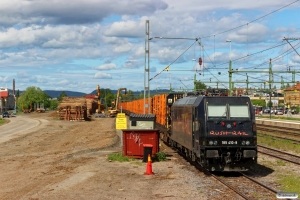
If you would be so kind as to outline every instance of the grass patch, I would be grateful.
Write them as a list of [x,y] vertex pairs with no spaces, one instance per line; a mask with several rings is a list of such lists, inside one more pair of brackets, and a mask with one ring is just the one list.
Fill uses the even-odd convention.
[[157,162],[165,161],[167,158],[166,154],[163,152],[159,152],[155,155],[154,160],[155,161],[159,161]]
[[131,164],[142,166],[145,164],[139,160],[134,160],[130,162],[132,163]]
[[59,120],[59,118],[60,117],[56,116],[52,118],[55,120]]
[[118,153],[119,154],[112,154],[107,157],[107,160],[110,161],[114,161],[125,162],[136,161],[136,159],[132,157],[124,156],[122,154]]
[[277,138],[273,138],[270,136],[260,136],[258,132],[258,138],[257,136],[258,144],[259,144],[278,149],[285,151],[292,151],[298,153],[300,153],[300,144],[293,143],[292,141]]
[[277,160],[276,163],[277,166],[286,166],[286,162],[282,160]]
[[0,118],[0,125],[7,123],[6,122],[6,120],[2,118]]
[[295,193],[300,194],[300,186],[299,188],[300,182],[300,176],[290,175],[287,175],[280,177],[279,183],[282,184],[282,188],[284,192],[291,192]]
[[[140,160],[141,159],[135,159],[137,158],[126,156],[124,156],[120,153],[116,153],[118,154],[112,154],[107,157],[107,160],[110,161],[128,162],[130,162],[134,164],[140,165],[142,164]],[[162,152],[158,152],[156,155],[151,158],[151,161],[154,162],[158,162],[167,160],[167,158],[166,154]]]

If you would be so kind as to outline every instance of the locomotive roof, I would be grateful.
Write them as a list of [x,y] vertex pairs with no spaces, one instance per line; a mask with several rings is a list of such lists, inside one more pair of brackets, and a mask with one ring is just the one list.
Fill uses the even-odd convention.
[[186,96],[188,97],[184,97],[176,100],[173,105],[186,105],[195,106],[199,105],[204,96]]
[[176,100],[173,105],[177,105],[178,106],[183,105],[198,106],[202,100],[211,101],[212,101],[215,103],[221,103],[227,100],[230,102],[230,101],[234,101],[236,103],[243,103],[247,101],[251,102],[250,101],[250,98],[247,96],[237,97],[219,96],[187,96]]

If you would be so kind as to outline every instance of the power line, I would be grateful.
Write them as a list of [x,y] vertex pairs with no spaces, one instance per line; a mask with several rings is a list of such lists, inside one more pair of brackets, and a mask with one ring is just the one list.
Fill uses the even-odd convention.
[[[174,63],[185,53],[199,40],[196,38],[194,38],[195,41],[181,54],[171,63],[167,66],[160,72],[153,77],[149,79],[149,81],[153,80],[155,78],[159,75],[164,71],[169,71],[169,67]],[[171,38],[159,37],[155,37],[153,38],[166,39],[173,39]],[[172,38],[175,39],[186,39],[191,40],[191,38]],[[151,37],[149,40],[152,39]]]
[[234,30],[242,27],[247,25],[247,27],[249,23],[252,23],[261,19],[265,17],[281,10],[299,1],[300,0],[297,0],[293,2],[280,8],[269,13],[258,18],[247,23],[231,29],[218,33],[215,34],[202,37],[200,37],[201,39],[206,38],[207,38],[218,35]]
[[300,55],[297,51],[291,44],[288,40],[299,40],[295,38],[285,38],[282,40],[286,40],[287,43],[293,48],[296,53],[300,56]]

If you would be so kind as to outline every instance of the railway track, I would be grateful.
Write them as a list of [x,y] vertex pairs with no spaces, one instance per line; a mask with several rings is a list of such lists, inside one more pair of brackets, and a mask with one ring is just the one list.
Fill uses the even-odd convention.
[[277,126],[267,125],[269,126],[258,124],[257,123],[257,127],[258,135],[263,136],[270,136],[273,138],[288,140],[294,143],[300,143],[300,129],[290,128]]
[[192,165],[196,167],[200,171],[206,174],[207,176],[212,177],[224,185],[229,189],[227,190],[219,190],[220,193],[224,193],[229,194],[234,199],[243,199],[250,200],[257,199],[264,200],[275,199],[278,192],[272,188],[240,172],[230,172],[226,173],[222,172],[210,172],[197,163],[192,161],[179,151],[175,150],[178,154]]
[[258,124],[256,125],[257,127],[257,131],[262,132],[271,132],[269,133],[277,132],[275,133],[286,135],[284,136],[300,137],[300,126],[299,129],[293,128],[283,127],[277,126],[273,126],[269,125],[267,126],[263,124]]
[[279,159],[287,161],[295,164],[300,165],[300,156],[296,155],[295,155],[278,150],[271,148],[259,145],[257,145],[258,147],[258,152],[267,155],[278,158]]
[[231,173],[228,175],[224,176],[224,174],[219,175],[215,174],[211,174],[213,177],[229,188],[237,194],[244,199],[250,200],[257,199],[271,199],[276,198],[277,191],[270,187],[246,175],[240,172],[235,172],[237,173]]
[[271,133],[267,134],[263,133],[258,133],[258,136],[266,137],[270,137],[275,139],[279,139],[291,141],[292,142],[298,144],[300,143],[300,136],[299,138],[295,137],[296,139],[288,137],[282,136],[276,135],[278,134],[272,134],[274,133],[270,134]]

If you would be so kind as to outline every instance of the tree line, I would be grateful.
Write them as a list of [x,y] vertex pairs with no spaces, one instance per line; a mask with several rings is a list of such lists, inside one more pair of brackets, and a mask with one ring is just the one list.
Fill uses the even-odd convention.
[[[55,110],[64,97],[68,96],[67,95],[64,91],[56,98],[52,98],[46,93],[42,91],[39,87],[31,86],[27,88],[20,95],[18,90],[16,94],[17,102],[16,102],[18,110],[28,109],[33,108],[34,103],[38,104],[43,103],[45,109]],[[117,94],[114,94],[111,90],[106,88],[107,89],[100,89],[100,96],[101,102],[105,102],[104,103],[105,108],[111,107],[115,101],[117,97]],[[126,95],[123,90],[121,95],[120,93],[121,102],[122,101],[130,101],[144,98],[144,91],[141,91],[141,92],[137,94],[135,93],[131,90],[127,90]],[[195,88],[198,92],[202,90],[207,89],[207,86],[203,83],[199,81],[195,81]],[[149,95],[154,97],[155,93],[152,92],[153,93]],[[148,94],[146,94],[147,99],[148,98]],[[96,93],[95,91],[95,95],[97,95]]]

